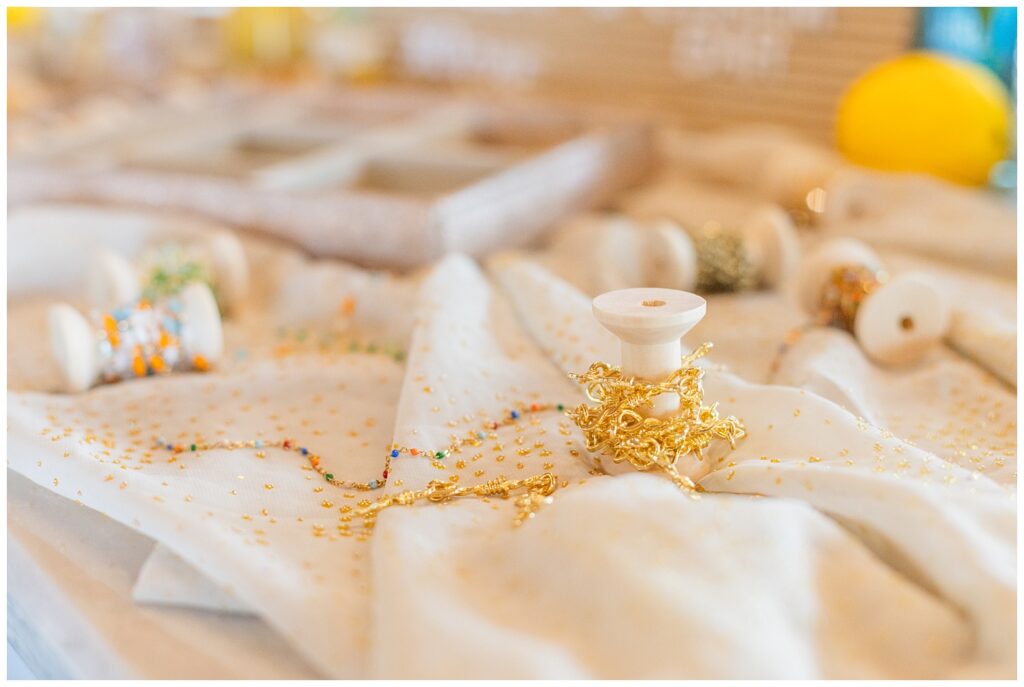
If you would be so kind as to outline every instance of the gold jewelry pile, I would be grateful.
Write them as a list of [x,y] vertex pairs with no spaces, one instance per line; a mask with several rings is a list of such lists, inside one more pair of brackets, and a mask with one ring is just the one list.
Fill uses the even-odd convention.
[[[682,360],[682,366],[665,381],[658,383],[649,383],[623,376],[619,369],[600,362],[594,363],[585,374],[570,374],[573,379],[586,386],[588,396],[597,406],[582,404],[566,413],[580,427],[585,437],[587,450],[608,456],[616,463],[627,461],[638,471],[661,470],[681,489],[691,492],[698,490],[692,480],[678,472],[676,465],[678,458],[694,453],[702,460],[704,451],[714,439],[724,439],[734,448],[737,441],[746,435],[745,427],[734,417],[719,418],[716,404],[703,406],[702,370],[693,366],[693,362],[708,351],[713,344],[706,343]],[[638,410],[652,405],[652,398],[665,393],[677,393],[680,400],[679,413],[667,419],[644,417]]]

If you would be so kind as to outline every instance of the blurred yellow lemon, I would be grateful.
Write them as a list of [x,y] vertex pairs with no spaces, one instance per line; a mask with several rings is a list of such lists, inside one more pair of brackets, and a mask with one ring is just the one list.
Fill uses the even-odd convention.
[[1011,104],[1007,91],[995,75],[981,66],[932,53],[916,52],[883,63],[857,79],[843,96],[837,115],[837,144],[851,162],[882,170],[924,172],[961,184],[978,185],[986,183],[992,165],[1004,158],[1008,149]]
[[302,8],[282,7],[240,7],[232,10],[224,19],[224,27],[228,50],[233,60],[242,65],[276,69],[293,67],[304,54],[307,23],[306,11]]
[[7,23],[9,32],[30,29],[38,25],[43,13],[43,9],[32,7],[7,7]]

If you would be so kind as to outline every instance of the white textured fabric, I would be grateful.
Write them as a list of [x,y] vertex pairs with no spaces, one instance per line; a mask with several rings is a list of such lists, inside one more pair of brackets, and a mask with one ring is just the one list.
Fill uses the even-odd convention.
[[[273,626],[327,677],[611,677],[735,678],[1012,676],[1016,665],[1015,395],[971,362],[946,349],[905,375],[871,366],[848,335],[827,330],[807,336],[788,352],[777,382],[806,387],[762,385],[780,338],[803,316],[779,294],[713,297],[708,316],[683,342],[715,341],[704,382],[707,398],[744,421],[750,434],[730,454],[717,447],[701,499],[690,499],[657,475],[595,476],[587,472],[579,431],[556,411],[528,415],[481,445],[435,463],[406,455],[394,462],[391,490],[457,476],[461,484],[552,471],[561,481],[553,500],[521,528],[512,528],[513,503],[474,500],[387,510],[367,542],[338,533],[340,510],[360,499],[330,488],[293,453],[234,451],[170,454],[149,450],[150,439],[291,437],[317,451],[336,474],[353,479],[376,478],[389,443],[437,448],[522,404],[581,402],[581,390],[565,376],[598,359],[617,363],[616,341],[591,318],[589,298],[530,256],[508,254],[489,261],[486,271],[457,255],[408,278],[369,274],[337,263],[311,263],[286,249],[247,240],[259,292],[227,328],[227,360],[216,372],[114,384],[71,397],[47,393],[53,370],[38,349],[41,299],[12,300],[9,368],[39,366],[13,377],[9,400],[9,466],[30,479],[150,535],[212,583]],[[407,360],[281,340],[275,327],[336,328],[336,306],[348,297],[359,303],[342,331],[354,335],[389,327],[380,345],[405,345]],[[11,241],[33,241],[32,234],[12,231]]]

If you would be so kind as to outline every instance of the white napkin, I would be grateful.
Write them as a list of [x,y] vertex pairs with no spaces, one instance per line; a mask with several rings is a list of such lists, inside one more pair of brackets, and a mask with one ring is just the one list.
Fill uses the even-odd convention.
[[[395,462],[389,492],[457,476],[460,484],[552,471],[564,485],[533,519],[513,529],[514,504],[497,499],[388,509],[367,543],[338,534],[339,508],[357,501],[325,485],[290,452],[217,451],[172,455],[148,450],[151,434],[163,433],[173,440],[291,436],[317,451],[336,474],[373,479],[390,441],[442,449],[450,438],[530,403],[580,403],[581,391],[564,376],[598,359],[617,362],[615,342],[591,317],[588,298],[530,260],[510,259],[491,263],[497,290],[467,258],[451,257],[404,285],[417,293],[415,311],[397,308],[391,317],[415,322],[406,368],[384,355],[273,354],[274,335],[258,333],[267,302],[238,324],[228,347],[248,346],[248,354],[207,375],[179,375],[103,387],[72,397],[9,391],[9,467],[153,537],[219,588],[229,586],[238,603],[260,615],[324,674],[333,677],[933,677],[1010,675],[1015,668],[1015,495],[994,481],[879,429],[809,390],[749,384],[711,365],[705,380],[706,396],[745,422],[750,435],[701,482],[708,493],[694,501],[653,473],[609,478],[587,474],[579,431],[556,412],[529,413],[480,446],[435,462],[405,455]],[[766,357],[763,345],[744,352],[741,333],[711,354],[712,362],[737,367],[744,355]],[[710,330],[694,329],[687,344],[730,328],[724,301]],[[309,297],[337,303],[346,293],[333,289]],[[918,403],[879,392],[874,404]],[[12,338],[9,364],[31,344]],[[282,266],[275,279],[287,280],[294,272]]]

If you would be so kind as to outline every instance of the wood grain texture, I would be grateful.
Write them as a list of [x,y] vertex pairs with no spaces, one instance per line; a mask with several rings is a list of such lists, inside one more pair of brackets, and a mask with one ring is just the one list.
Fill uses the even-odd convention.
[[[787,125],[825,143],[832,140],[835,108],[850,81],[875,63],[904,52],[912,45],[918,11],[911,8],[685,8],[464,10],[404,8],[374,11],[374,20],[391,32],[400,52],[396,69],[408,78],[486,89],[518,88],[565,100],[625,104],[664,115],[670,120],[697,129],[756,122]],[[509,63],[520,62],[525,73],[516,75],[500,64],[504,55]],[[430,38],[451,43],[430,53]],[[458,65],[460,55],[479,64]]]

